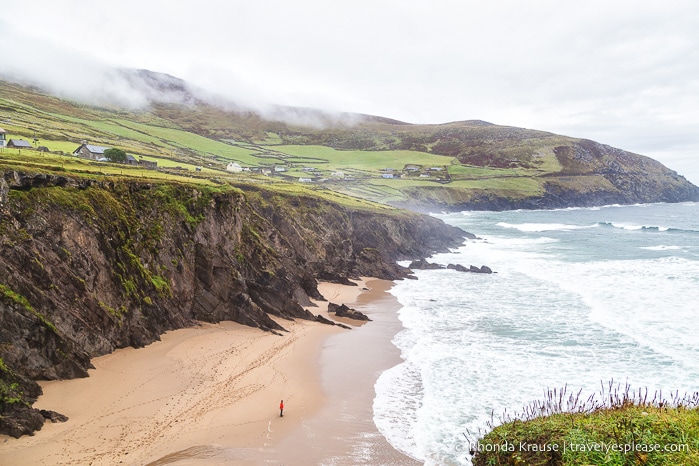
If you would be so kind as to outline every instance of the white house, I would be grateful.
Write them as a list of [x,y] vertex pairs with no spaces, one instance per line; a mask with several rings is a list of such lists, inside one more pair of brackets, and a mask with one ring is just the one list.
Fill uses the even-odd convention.
[[243,171],[241,165],[235,162],[231,162],[227,165],[226,170],[235,173],[239,173]]

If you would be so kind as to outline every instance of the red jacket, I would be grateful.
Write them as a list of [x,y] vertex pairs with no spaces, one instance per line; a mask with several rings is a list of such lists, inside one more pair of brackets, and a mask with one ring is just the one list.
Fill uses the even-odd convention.
[[282,409],[284,408],[284,406],[283,402],[280,402],[280,404],[279,408]]

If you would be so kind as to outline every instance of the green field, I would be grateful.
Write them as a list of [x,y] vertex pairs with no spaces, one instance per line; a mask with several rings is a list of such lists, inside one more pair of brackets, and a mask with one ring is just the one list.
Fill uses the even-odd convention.
[[[421,152],[401,150],[372,151],[352,150],[338,150],[330,147],[309,145],[282,145],[269,148],[305,161],[311,166],[317,166],[314,164],[326,164],[325,169],[330,170],[339,170],[353,168],[369,171],[376,171],[388,168],[399,170],[403,169],[405,165],[412,164],[422,165],[428,167],[450,165],[456,163],[454,158]],[[296,158],[291,158],[290,162],[299,163]]]

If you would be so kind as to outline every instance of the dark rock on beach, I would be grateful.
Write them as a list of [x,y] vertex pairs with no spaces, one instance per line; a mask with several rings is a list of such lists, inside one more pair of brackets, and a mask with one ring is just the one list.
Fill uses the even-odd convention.
[[334,313],[338,317],[344,317],[356,320],[367,321],[371,321],[371,319],[363,313],[354,309],[350,308],[344,304],[339,305],[332,303],[328,303],[328,313]]
[[345,329],[350,329],[352,328],[348,326],[341,323],[332,321],[326,318],[321,315],[317,315],[315,319],[318,322],[326,325],[337,326],[338,326]]

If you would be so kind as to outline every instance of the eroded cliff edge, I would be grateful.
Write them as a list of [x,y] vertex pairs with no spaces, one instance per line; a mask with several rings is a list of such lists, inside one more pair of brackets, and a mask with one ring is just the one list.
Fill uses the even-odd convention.
[[125,180],[107,181],[11,171],[0,177],[0,401],[0,432],[19,437],[40,428],[48,414],[30,408],[42,390],[34,381],[86,377],[91,358],[128,346],[140,347],[155,341],[166,331],[187,326],[198,320],[210,322],[228,320],[283,333],[284,328],[268,317],[315,319],[302,306],[317,297],[316,278],[341,281],[362,275],[391,279],[405,278],[409,271],[397,265],[396,260],[420,258],[461,244],[466,233],[431,217],[373,206],[344,204],[306,195],[285,194],[255,186],[216,188]]

